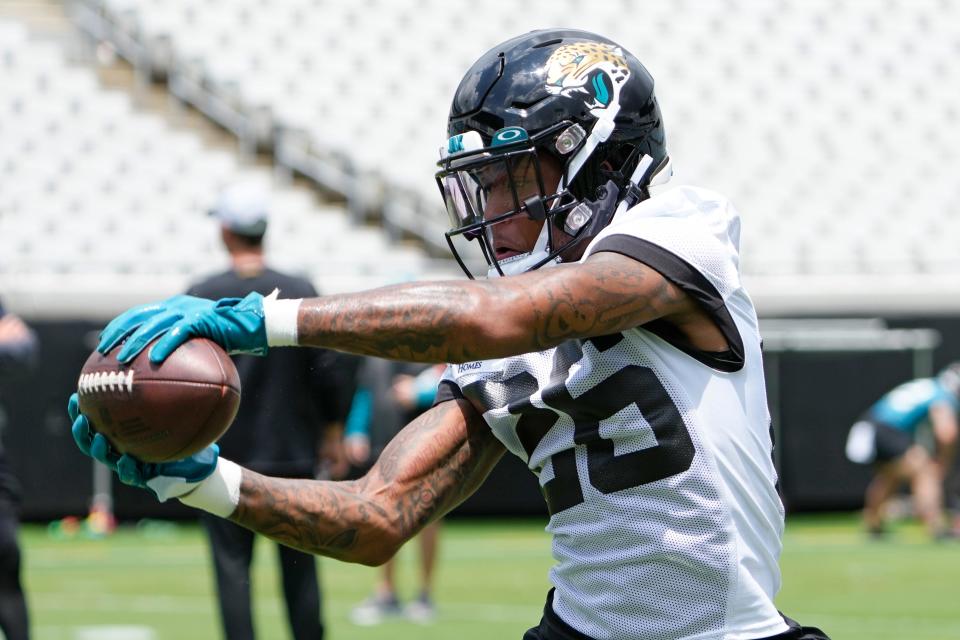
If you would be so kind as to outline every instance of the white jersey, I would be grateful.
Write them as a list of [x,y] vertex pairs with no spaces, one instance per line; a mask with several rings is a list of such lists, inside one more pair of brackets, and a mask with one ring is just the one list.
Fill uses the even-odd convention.
[[551,571],[554,613],[576,630],[595,639],[753,639],[776,635],[789,629],[772,603],[780,582],[778,565],[784,512],[777,493],[757,320],[751,300],[741,286],[739,270],[739,216],[726,199],[704,189],[677,187],[642,202],[616,218],[587,248],[584,259],[601,250],[621,253],[646,263],[683,289],[709,311],[731,347],[722,354],[695,351],[668,323],[656,322],[619,334],[566,342],[553,349],[508,358],[452,365],[443,376],[439,398],[464,396],[478,408],[497,437],[537,475],[549,507],[555,565]]

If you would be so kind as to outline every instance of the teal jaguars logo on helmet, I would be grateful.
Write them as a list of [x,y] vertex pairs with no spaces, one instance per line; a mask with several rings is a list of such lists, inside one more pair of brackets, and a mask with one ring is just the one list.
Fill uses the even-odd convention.
[[582,94],[586,106],[595,117],[600,117],[601,113],[613,105],[619,106],[620,89],[631,75],[622,49],[614,45],[588,41],[568,44],[559,47],[553,51],[546,63],[546,88],[549,93],[569,97]]

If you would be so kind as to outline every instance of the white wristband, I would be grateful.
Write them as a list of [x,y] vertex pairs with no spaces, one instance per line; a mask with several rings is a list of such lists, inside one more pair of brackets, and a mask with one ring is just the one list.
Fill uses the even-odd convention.
[[296,346],[298,342],[298,312],[302,299],[277,299],[280,290],[276,290],[263,299],[264,319],[268,346]]
[[239,502],[242,477],[242,467],[224,458],[219,458],[214,472],[207,478],[200,482],[194,490],[187,494],[179,497],[180,501],[189,506],[200,509],[224,518],[229,517],[235,510]]

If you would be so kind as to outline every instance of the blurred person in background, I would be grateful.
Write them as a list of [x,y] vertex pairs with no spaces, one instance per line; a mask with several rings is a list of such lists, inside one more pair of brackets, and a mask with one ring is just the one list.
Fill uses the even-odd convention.
[[[25,640],[29,638],[29,625],[27,605],[20,578],[21,568],[21,553],[17,538],[19,521],[20,487],[9,466],[4,449],[0,446],[0,626],[6,640]],[[20,374],[30,369],[36,362],[38,346],[36,335],[18,316],[6,312],[0,302],[0,386],[5,377]]]
[[[944,511],[944,483],[951,469],[955,455],[958,433],[957,417],[960,406],[960,361],[944,368],[936,377],[917,379],[901,384],[881,397],[849,431],[845,454],[853,463],[874,465],[875,473],[866,491],[863,515],[866,528],[871,536],[879,537],[885,534],[886,510],[890,500],[904,483],[909,483],[914,501],[914,509],[934,539],[957,537],[958,531],[948,526]],[[917,435],[928,427],[933,437],[935,450],[932,455],[917,439]]]
[[214,514],[315,553],[366,564],[381,564],[427,525],[469,498],[508,450],[521,459],[538,478],[547,504],[555,563],[540,620],[522,636],[526,640],[661,639],[824,640],[825,633],[782,616],[774,602],[779,587],[784,511],[777,489],[757,311],[740,279],[740,214],[726,197],[709,189],[668,183],[672,172],[652,77],[634,56],[605,37],[571,28],[522,33],[483,54],[466,73],[453,98],[437,176],[450,216],[449,245],[470,280],[411,283],[318,298],[278,299],[252,294],[241,300],[209,301],[178,297],[129,309],[106,326],[97,349],[126,362],[154,341],[149,358],[160,363],[190,336],[212,337],[230,352],[262,354],[279,346],[322,347],[404,361],[448,362],[434,405],[399,432],[364,478],[348,483],[270,478],[240,466],[210,448],[175,464],[150,465],[114,451],[79,410],[76,393],[67,402],[77,448],[115,470],[123,481]]
[[[242,396],[237,418],[219,442],[222,452],[263,473],[289,478],[313,478],[320,470],[333,476],[347,472],[342,453],[342,421],[349,401],[334,352],[324,350],[275,350],[265,357],[234,356],[241,382]],[[266,295],[278,288],[286,295],[303,296],[318,295],[308,280],[273,270],[266,265],[263,242],[268,225],[268,200],[266,190],[256,183],[242,183],[228,187],[220,195],[210,213],[220,224],[220,233],[231,262],[231,267],[192,286],[187,294],[204,298],[241,298],[254,291]],[[215,568],[224,636],[229,640],[252,640],[254,636],[251,601],[250,568],[253,556],[255,534],[248,529],[204,513],[201,520],[208,533]],[[315,556],[278,544],[279,563],[289,624],[294,640],[319,640],[324,634]]]
[[[445,366],[405,363],[369,357],[364,358],[358,372],[357,387],[346,422],[344,447],[347,458],[357,469],[356,477],[364,475],[378,458],[388,443],[402,428],[431,406]],[[389,559],[381,568],[374,594],[351,611],[350,618],[357,625],[375,625],[387,618],[403,615],[415,622],[426,623],[434,619],[433,581],[441,520],[426,525],[417,537],[419,544],[419,589],[417,598],[402,607],[396,584],[396,557]]]

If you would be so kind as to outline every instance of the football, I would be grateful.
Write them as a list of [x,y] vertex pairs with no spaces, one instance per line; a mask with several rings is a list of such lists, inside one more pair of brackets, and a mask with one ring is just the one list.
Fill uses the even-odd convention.
[[149,346],[127,365],[116,360],[119,347],[104,355],[94,351],[85,363],[78,381],[79,407],[96,431],[104,435],[116,451],[129,454],[145,462],[165,462],[188,457],[216,441],[230,426],[239,406],[241,389],[237,370],[227,353],[215,343],[203,338],[194,338],[183,344],[159,365],[148,360]]

